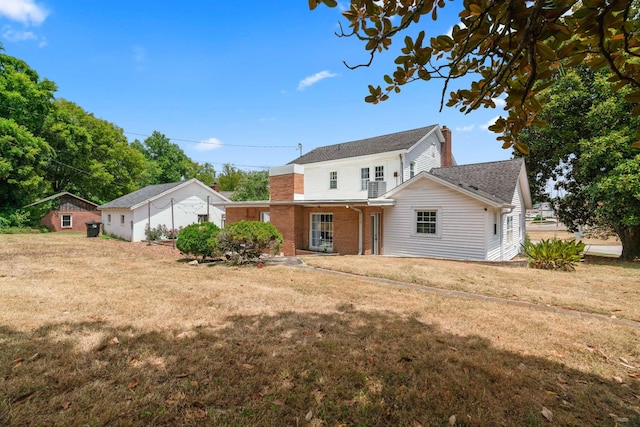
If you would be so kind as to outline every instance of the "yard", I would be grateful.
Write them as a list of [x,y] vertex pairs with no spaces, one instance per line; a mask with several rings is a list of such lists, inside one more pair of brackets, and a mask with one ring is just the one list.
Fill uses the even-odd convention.
[[[275,265],[236,268],[211,263],[192,266],[173,248],[86,238],[76,232],[33,235],[0,235],[0,425],[18,426],[41,425],[311,425],[410,426],[581,425],[640,426],[640,265],[591,259],[574,273],[553,272],[447,261],[362,257],[306,257],[305,262],[323,269]],[[366,274],[369,278],[329,270]],[[595,315],[577,316],[571,309]],[[473,293],[496,298],[472,298]],[[377,276],[395,281],[376,281]]]

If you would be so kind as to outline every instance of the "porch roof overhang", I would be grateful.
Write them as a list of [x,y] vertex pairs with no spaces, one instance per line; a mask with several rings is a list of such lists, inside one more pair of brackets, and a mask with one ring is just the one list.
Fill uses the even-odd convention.
[[281,201],[261,201],[235,202],[226,204],[227,209],[236,207],[243,208],[255,208],[275,206],[288,206],[290,205],[306,207],[335,206],[360,206],[364,207],[369,206],[391,206],[395,204],[395,200],[377,198],[379,199],[347,199],[325,200],[303,200]]

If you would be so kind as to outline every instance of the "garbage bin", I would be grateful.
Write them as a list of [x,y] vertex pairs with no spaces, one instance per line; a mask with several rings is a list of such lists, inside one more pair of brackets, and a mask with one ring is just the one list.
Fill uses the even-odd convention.
[[102,223],[100,222],[90,221],[92,222],[87,222],[85,223],[87,228],[87,237],[98,237],[100,231],[100,227]]

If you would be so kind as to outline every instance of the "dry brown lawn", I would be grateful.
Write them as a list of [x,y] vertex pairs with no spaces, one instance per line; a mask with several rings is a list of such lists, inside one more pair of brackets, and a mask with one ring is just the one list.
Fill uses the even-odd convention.
[[[222,425],[399,426],[640,425],[640,328],[599,319],[544,312],[496,302],[439,295],[372,281],[364,277],[331,274],[321,270],[273,265],[237,268],[212,263],[189,266],[177,252],[169,248],[87,238],[80,234],[0,235],[0,426]],[[541,303],[574,306],[636,320],[640,299],[639,271],[635,265],[582,265],[575,274],[421,260],[398,267],[394,258],[327,257],[332,263],[357,266],[363,261],[376,269],[386,267],[394,277],[412,265],[414,277],[428,276],[430,286],[451,286],[488,295],[495,286],[508,298],[537,298]],[[608,273],[611,286],[596,302]]]

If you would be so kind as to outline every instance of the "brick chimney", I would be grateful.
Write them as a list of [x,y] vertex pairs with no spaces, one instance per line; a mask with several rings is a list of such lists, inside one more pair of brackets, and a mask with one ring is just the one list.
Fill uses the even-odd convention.
[[211,187],[214,191],[219,192],[220,190],[220,188],[218,182],[214,182],[211,186],[210,189]]
[[441,167],[451,167],[453,163],[452,156],[452,147],[451,134],[451,130],[444,125],[441,130],[444,137],[444,141],[441,146]]
[[304,197],[304,165],[291,164],[277,167],[270,168],[270,201],[287,201],[302,200]]

